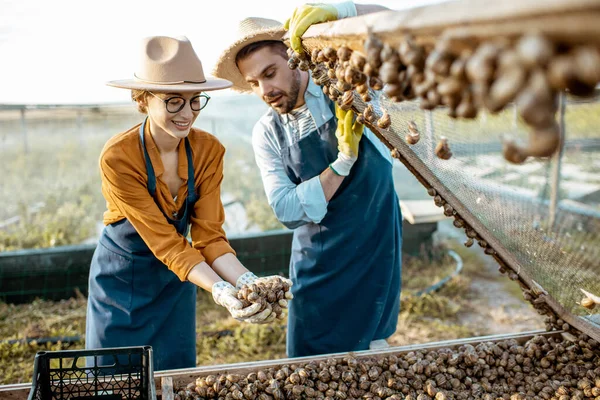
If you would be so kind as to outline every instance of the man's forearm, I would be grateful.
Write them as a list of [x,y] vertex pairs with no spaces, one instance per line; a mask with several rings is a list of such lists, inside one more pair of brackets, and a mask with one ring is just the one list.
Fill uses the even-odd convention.
[[329,202],[338,189],[345,177],[335,174],[329,167],[321,173],[319,177],[324,194],[327,202]]

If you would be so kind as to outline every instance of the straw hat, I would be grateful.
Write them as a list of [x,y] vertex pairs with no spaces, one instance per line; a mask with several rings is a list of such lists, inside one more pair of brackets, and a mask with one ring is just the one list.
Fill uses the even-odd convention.
[[201,62],[187,37],[174,37],[154,36],[143,39],[142,44],[140,62],[133,79],[118,80],[107,82],[107,85],[120,88],[144,90],[162,92],[188,92],[217,90],[231,87],[232,83],[228,80],[209,77],[205,77]]
[[245,80],[241,74],[236,64],[236,57],[238,52],[249,44],[262,41],[281,40],[286,32],[281,23],[275,20],[255,17],[250,17],[241,21],[238,26],[238,39],[224,51],[215,65],[213,72],[214,76],[226,79],[233,82],[232,89],[242,92],[251,92],[252,88]]

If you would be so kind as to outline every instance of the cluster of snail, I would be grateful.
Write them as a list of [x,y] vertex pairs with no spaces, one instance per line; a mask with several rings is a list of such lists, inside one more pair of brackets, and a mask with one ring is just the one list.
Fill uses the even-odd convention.
[[244,308],[252,304],[257,303],[261,303],[260,311],[267,309],[271,309],[278,319],[284,319],[283,309],[287,307],[287,294],[290,288],[288,283],[278,277],[274,277],[268,280],[258,280],[249,285],[243,285],[238,292],[237,297],[242,303]]
[[199,377],[185,388],[176,391],[175,399],[269,400],[298,399],[348,400],[352,399],[383,400],[505,399],[509,400],[528,399],[573,399],[596,398],[600,395],[600,352],[598,342],[583,335],[570,337],[572,341],[558,337],[536,336],[522,345],[513,339],[474,345],[466,344],[456,348],[424,349],[396,355],[332,358],[321,361],[309,361],[252,371],[245,375],[229,373]]
[[[484,41],[475,47],[442,38],[431,48],[418,44],[415,38],[407,34],[396,48],[369,34],[364,46],[364,55],[343,45],[337,51],[331,47],[313,50],[310,55],[290,52],[289,68],[311,69],[315,81],[331,99],[348,108],[352,106],[355,90],[365,103],[372,100],[371,90],[381,90],[393,101],[418,100],[421,108],[429,110],[442,106],[447,108],[450,116],[468,119],[476,118],[479,110],[484,109],[496,114],[513,101],[521,118],[531,127],[528,145],[522,146],[511,140],[505,140],[503,154],[508,161],[521,164],[529,157],[548,157],[555,153],[560,143],[560,129],[555,117],[558,106],[558,93],[567,91],[574,96],[593,96],[595,87],[600,81],[600,49],[590,45],[568,45],[554,42],[539,34],[533,33],[522,36],[515,41],[504,39]],[[385,111],[381,118],[371,115],[373,121],[381,121],[380,128],[385,129],[391,125]]]

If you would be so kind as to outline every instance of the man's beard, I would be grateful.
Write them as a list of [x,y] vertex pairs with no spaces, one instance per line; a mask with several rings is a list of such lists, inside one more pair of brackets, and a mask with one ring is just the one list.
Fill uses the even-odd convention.
[[[275,91],[268,94],[263,97],[263,100],[280,114],[284,114],[288,113],[293,109],[297,102],[298,97],[300,88],[300,74],[298,70],[293,70],[293,76],[292,83],[290,89],[288,93],[281,91]],[[279,106],[274,106],[268,101],[274,98],[276,98],[282,94],[283,103]]]

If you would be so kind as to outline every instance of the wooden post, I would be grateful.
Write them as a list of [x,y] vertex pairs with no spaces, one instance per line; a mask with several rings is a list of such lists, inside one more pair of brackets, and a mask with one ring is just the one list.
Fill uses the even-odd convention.
[[24,107],[20,109],[21,117],[21,123],[22,133],[23,137],[24,151],[27,154],[29,152],[28,135],[27,130],[27,126],[25,112],[25,107]]

